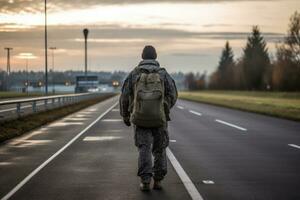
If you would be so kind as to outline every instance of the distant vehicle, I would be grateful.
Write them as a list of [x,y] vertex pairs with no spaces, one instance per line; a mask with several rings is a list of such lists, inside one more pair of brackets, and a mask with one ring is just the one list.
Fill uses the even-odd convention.
[[77,76],[76,78],[76,82],[75,93],[92,92],[97,92],[99,83],[98,80],[98,76]]

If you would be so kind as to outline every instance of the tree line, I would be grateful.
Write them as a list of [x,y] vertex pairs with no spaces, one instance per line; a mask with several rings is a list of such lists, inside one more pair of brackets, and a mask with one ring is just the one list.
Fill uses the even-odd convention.
[[[15,71],[11,72],[9,77],[6,72],[0,69],[0,91],[9,90],[8,86],[9,87],[24,87],[25,83],[28,79],[29,86],[34,86],[38,82],[44,83],[45,76],[43,71],[28,71],[30,72],[22,71]],[[49,70],[49,85],[54,84],[52,83],[59,85],[63,85],[67,83],[71,84],[75,84],[76,76],[81,76],[85,73],[82,71],[74,71],[70,70],[61,72],[62,71],[53,71]],[[98,76],[99,83],[111,83],[114,81],[122,82],[127,73],[122,71],[107,72],[101,71],[89,71],[88,75]]]
[[296,12],[291,16],[287,34],[282,41],[276,45],[276,52],[275,59],[271,59],[268,51],[267,44],[258,26],[254,26],[251,34],[248,38],[242,56],[236,60],[234,58],[234,53],[228,41],[227,41],[223,50],[222,51],[216,71],[209,77],[206,86],[206,73],[196,75],[192,73],[186,74],[185,81],[187,89],[194,90],[207,88],[211,89],[230,90],[269,90],[292,91],[300,91],[300,13]]

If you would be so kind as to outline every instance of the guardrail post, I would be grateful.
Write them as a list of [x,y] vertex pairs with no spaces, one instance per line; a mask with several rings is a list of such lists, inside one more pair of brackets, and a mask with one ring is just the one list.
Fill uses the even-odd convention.
[[32,104],[32,111],[34,112],[38,111],[36,109],[36,101],[33,101]]
[[33,98],[26,100],[22,101],[18,100],[17,101],[13,100],[11,101],[1,102],[1,106],[4,105],[15,105],[16,111],[15,111],[17,116],[19,117],[24,112],[22,106],[25,103],[32,107],[32,113],[35,113],[39,111],[38,107],[36,106],[41,105],[40,102],[44,102],[44,108],[47,110],[51,108],[56,106],[59,107],[72,104],[79,103],[85,100],[91,99],[96,97],[100,94],[88,93],[83,93],[83,94],[63,95],[59,95],[51,97]]
[[48,109],[48,99],[45,99],[44,101],[44,105],[46,110]]
[[16,108],[17,114],[19,118],[21,114],[21,103],[17,103],[16,106],[17,104]]

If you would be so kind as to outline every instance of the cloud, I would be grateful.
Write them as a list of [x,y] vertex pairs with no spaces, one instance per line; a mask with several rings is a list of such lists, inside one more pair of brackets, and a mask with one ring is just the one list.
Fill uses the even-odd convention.
[[[91,42],[100,43],[121,43],[122,41],[127,42],[141,42],[149,40],[158,40],[165,39],[163,40],[186,39],[207,39],[230,40],[237,40],[246,39],[250,34],[250,32],[205,32],[189,31],[167,28],[158,28],[136,27],[122,27],[119,25],[110,24],[106,25],[93,26],[88,29],[90,30],[89,37]],[[49,32],[49,40],[71,42],[81,42],[83,37],[82,26],[75,26],[62,25],[58,26],[49,26],[48,30]],[[0,31],[0,41],[4,42],[12,40],[24,41],[32,42],[43,38],[44,26],[37,26],[34,28],[28,29],[24,29],[13,32]],[[279,33],[264,32],[263,35],[267,40],[281,40],[284,35]],[[17,24],[10,23],[9,26],[17,26]],[[2,26],[7,26],[7,24],[0,24],[0,30]]]
[[211,56],[209,54],[205,54],[199,53],[200,54],[194,53],[173,53],[171,54],[170,55],[170,56],[179,57],[204,57]]
[[[80,8],[80,9],[98,5],[113,5],[132,4],[155,3],[162,3],[166,2],[173,3],[201,3],[206,2],[204,3],[228,2],[251,1],[262,1],[260,0],[100,0],[52,0],[48,4],[50,10],[63,10],[67,9]],[[44,1],[36,0],[0,0],[0,11],[3,13],[9,13],[20,12],[18,11],[33,13],[42,12],[44,9]],[[281,1],[279,0],[263,0],[266,1]]]

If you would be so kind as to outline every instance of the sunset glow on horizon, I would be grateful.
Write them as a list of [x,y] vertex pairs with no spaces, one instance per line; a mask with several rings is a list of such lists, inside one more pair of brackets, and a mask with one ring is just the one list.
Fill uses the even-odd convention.
[[[90,28],[89,45],[89,69],[98,71],[119,70],[129,70],[136,65],[140,58],[140,52],[144,45],[149,44],[156,46],[161,63],[170,71],[214,71],[221,51],[227,39],[233,47],[236,57],[240,56],[242,49],[251,30],[251,26],[258,25],[267,40],[270,53],[274,53],[275,44],[281,40],[287,30],[289,18],[293,12],[300,9],[300,2],[296,0],[252,1],[235,0],[219,1],[178,1],[174,3],[167,1],[160,3],[155,1],[129,2],[121,4],[97,1],[77,1],[73,7],[71,1],[49,1],[49,11],[48,15],[49,29],[49,45],[62,50],[56,52],[56,62],[60,70],[81,70],[83,65],[83,41],[82,28]],[[0,1],[0,40],[3,48],[8,45],[14,48],[12,54],[15,59],[21,52],[29,52],[37,57],[31,63],[32,70],[42,70],[44,61],[43,54],[43,34],[44,16],[42,10],[42,4],[35,5],[33,1],[26,1],[14,0],[14,1]],[[12,59],[12,70],[22,70],[24,65],[22,60]],[[5,51],[1,52],[0,68],[5,70]]]

